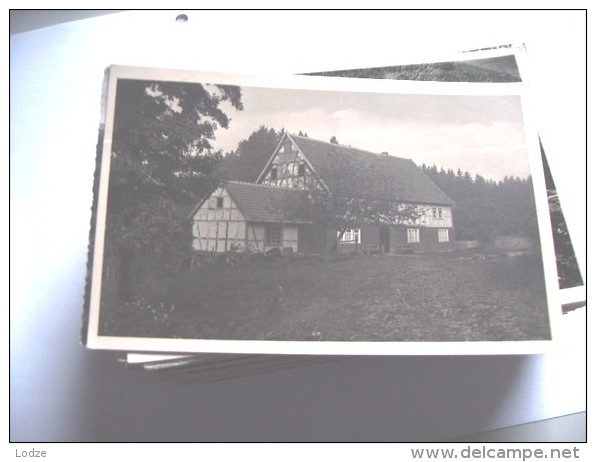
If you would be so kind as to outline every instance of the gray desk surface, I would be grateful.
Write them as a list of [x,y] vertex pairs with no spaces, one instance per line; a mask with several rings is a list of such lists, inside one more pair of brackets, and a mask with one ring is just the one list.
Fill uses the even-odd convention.
[[573,414],[534,422],[530,423],[466,436],[449,440],[455,442],[585,442],[587,437],[586,428],[586,422],[587,416],[586,412]]

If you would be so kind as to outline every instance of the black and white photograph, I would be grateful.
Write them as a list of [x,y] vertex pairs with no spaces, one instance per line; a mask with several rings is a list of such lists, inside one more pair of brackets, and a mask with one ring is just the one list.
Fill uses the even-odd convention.
[[99,137],[87,345],[93,348],[183,352],[380,354],[506,353],[536,351],[554,340],[557,278],[538,137],[530,120],[525,84],[406,82],[326,77],[255,77],[119,67],[111,67],[107,81],[106,120]]

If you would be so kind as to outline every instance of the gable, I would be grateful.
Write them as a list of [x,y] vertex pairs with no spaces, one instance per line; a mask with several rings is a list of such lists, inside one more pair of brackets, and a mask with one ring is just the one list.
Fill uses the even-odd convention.
[[258,184],[305,190],[316,188],[319,182],[316,176],[315,170],[308,159],[303,155],[290,136],[286,134],[281,139],[261,174],[257,180]]
[[236,202],[232,197],[224,186],[220,186],[210,195],[203,200],[190,215],[193,220],[207,221],[218,220],[223,220],[244,221],[245,217]]

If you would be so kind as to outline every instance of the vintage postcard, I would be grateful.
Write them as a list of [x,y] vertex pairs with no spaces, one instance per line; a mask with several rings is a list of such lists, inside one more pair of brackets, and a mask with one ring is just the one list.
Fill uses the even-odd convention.
[[386,354],[505,354],[547,351],[556,338],[558,317],[557,276],[538,138],[531,116],[531,104],[525,83],[498,84],[418,82],[304,76],[290,77],[243,76],[114,66],[108,71],[105,124],[101,133],[88,298],[87,345],[92,348],[181,353]]

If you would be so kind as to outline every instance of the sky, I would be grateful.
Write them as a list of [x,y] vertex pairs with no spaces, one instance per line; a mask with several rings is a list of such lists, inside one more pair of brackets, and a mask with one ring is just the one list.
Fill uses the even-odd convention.
[[357,92],[261,88],[242,86],[243,111],[237,111],[229,107],[224,109],[231,119],[229,130],[217,130],[214,148],[228,152],[235,149],[238,143],[262,125],[279,130],[283,128],[290,133],[306,132],[310,138],[327,141],[334,135],[339,143],[378,153],[385,151],[394,156],[412,159],[418,165],[424,164],[465,171],[498,181],[506,176],[526,177],[530,175],[520,98],[516,96],[428,95],[367,93]]

